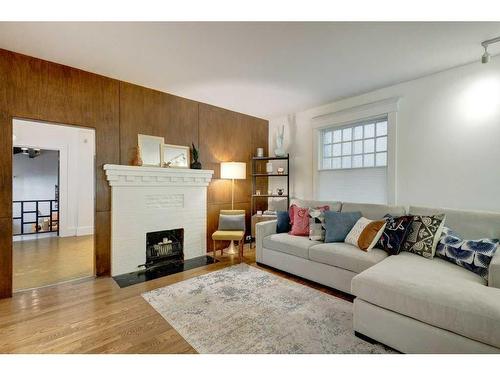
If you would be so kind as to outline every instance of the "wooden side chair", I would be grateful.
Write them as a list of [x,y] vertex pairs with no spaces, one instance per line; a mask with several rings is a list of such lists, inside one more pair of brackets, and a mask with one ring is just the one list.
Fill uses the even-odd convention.
[[[219,221],[218,230],[212,234],[213,246],[213,255],[216,259],[216,241],[231,241],[230,249],[234,247],[234,241],[238,241],[238,247],[239,261],[241,262],[243,258],[243,247],[245,232],[245,210],[221,210],[219,216]],[[221,249],[221,256],[223,253],[223,249]]]

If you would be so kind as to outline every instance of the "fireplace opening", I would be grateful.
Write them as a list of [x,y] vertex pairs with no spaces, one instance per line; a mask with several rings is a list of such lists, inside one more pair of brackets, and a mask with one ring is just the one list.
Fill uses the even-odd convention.
[[148,269],[163,265],[172,263],[183,262],[184,258],[183,246],[184,240],[184,229],[180,228],[178,229],[166,230],[146,233],[146,262],[144,266]]

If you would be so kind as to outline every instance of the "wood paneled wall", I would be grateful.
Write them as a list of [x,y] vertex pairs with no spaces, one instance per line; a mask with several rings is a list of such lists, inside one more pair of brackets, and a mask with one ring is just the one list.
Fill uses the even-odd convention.
[[[212,169],[216,172],[208,190],[207,240],[216,227],[219,209],[231,208],[231,182],[219,179],[219,162],[224,161],[247,161],[247,180],[237,181],[235,192],[235,207],[247,209],[247,226],[249,222],[251,184],[251,157],[257,147],[264,147],[267,153],[268,135],[268,121],[216,107],[54,63],[0,49],[0,151],[0,245],[0,298],[11,296],[12,276],[12,118],[20,118],[94,128],[96,132],[96,200],[95,233],[96,273],[101,276],[110,274],[110,190],[101,166],[108,163],[128,165],[133,157],[138,133],[165,137],[166,143],[190,146],[192,142],[200,148],[200,159],[204,169]],[[213,242],[206,241],[210,251]],[[262,191],[268,190],[263,181]]]

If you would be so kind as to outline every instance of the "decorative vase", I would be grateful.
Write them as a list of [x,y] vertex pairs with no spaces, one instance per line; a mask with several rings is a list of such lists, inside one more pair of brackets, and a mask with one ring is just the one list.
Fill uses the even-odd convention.
[[282,188],[278,188],[277,191],[278,195],[281,195],[279,196],[283,195],[284,191],[284,189]]
[[286,154],[284,148],[284,125],[280,128],[282,129],[278,129],[278,134],[276,140],[276,148],[274,151],[275,156],[279,157],[283,157],[287,155]]
[[143,164],[143,163],[142,159],[140,155],[141,155],[140,150],[140,146],[137,146],[136,149],[135,155],[133,160],[132,161],[132,165],[135,166],[142,166]]
[[260,147],[256,149],[258,150],[257,151],[256,156],[259,157],[263,157],[264,155],[264,149]]
[[273,166],[271,162],[267,162],[269,163],[266,163],[266,173],[271,174],[273,173]]

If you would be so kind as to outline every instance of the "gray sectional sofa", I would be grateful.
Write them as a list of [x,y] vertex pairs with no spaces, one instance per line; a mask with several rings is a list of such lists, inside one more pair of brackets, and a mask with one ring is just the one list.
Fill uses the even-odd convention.
[[[354,295],[353,318],[353,331],[405,353],[500,353],[500,250],[496,253],[490,265],[488,281],[465,269],[439,258],[427,259],[411,253],[403,252],[396,256],[388,256],[385,251],[375,248],[368,252],[364,252],[353,246],[345,243],[324,243],[310,240],[306,237],[292,236],[286,233],[276,234],[276,220],[256,224],[256,259],[258,263],[276,268]],[[407,214],[424,215],[446,213],[445,225],[467,239],[490,238],[500,238],[500,214],[459,210],[333,202],[293,200],[292,203],[305,207],[329,205],[331,210],[347,212],[359,211],[368,219],[380,219],[387,213],[397,216]]]

